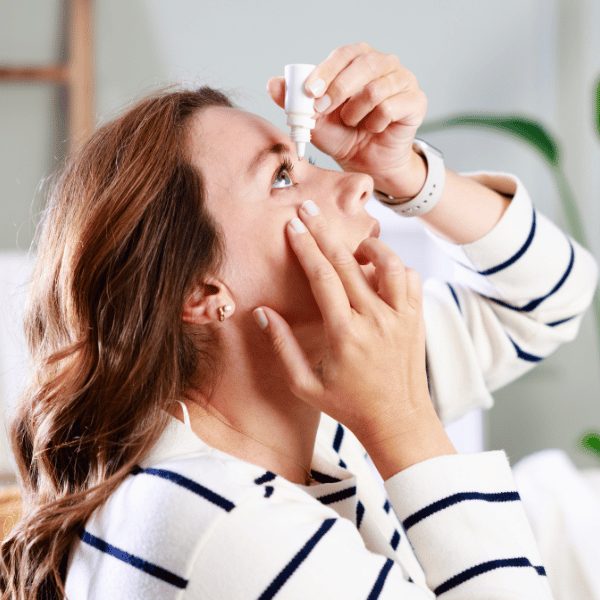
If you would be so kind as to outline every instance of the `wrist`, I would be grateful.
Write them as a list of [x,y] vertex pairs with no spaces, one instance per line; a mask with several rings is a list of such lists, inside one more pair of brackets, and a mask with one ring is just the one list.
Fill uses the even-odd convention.
[[[413,149],[417,154],[422,156],[426,165],[425,172],[426,176],[425,181],[420,191],[415,195],[409,198],[401,198],[383,193],[381,190],[375,189],[374,194],[375,198],[399,214],[405,217],[421,216],[432,210],[441,198],[444,190],[446,171],[442,153],[437,149],[424,141],[414,138]],[[418,172],[413,169],[413,173]]]
[[410,159],[406,165],[402,167],[386,173],[374,176],[375,189],[393,198],[409,201],[413,197],[417,196],[424,186],[427,176],[427,163],[424,157],[413,149],[411,155]]
[[426,409],[410,416],[406,414],[396,427],[391,427],[384,433],[364,440],[360,440],[381,476],[385,480],[415,464],[435,457],[457,453],[432,405]]

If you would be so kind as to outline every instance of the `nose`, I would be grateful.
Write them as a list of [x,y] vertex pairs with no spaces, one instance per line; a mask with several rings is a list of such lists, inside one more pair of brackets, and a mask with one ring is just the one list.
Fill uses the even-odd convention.
[[374,189],[374,183],[372,177],[368,175],[360,173],[336,172],[339,177],[337,195],[337,202],[340,209],[349,214],[354,214],[360,212],[372,194]]

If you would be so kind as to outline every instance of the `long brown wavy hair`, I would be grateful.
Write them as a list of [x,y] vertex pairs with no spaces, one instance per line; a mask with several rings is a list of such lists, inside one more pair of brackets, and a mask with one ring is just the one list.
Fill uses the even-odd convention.
[[223,252],[217,226],[206,209],[202,175],[192,164],[187,149],[188,121],[197,112],[210,106],[233,106],[224,93],[205,87],[196,91],[167,90],[151,95],[93,133],[81,149],[71,156],[49,195],[42,221],[25,322],[26,335],[33,362],[31,381],[12,416],[10,435],[23,493],[23,515],[0,548],[0,588],[2,600],[34,600],[65,598],[64,579],[69,547],[92,512],[105,501],[155,443],[167,424],[166,409],[187,387],[209,385],[216,372],[218,341],[214,327],[195,328],[182,322],[182,307],[193,285],[218,270]]

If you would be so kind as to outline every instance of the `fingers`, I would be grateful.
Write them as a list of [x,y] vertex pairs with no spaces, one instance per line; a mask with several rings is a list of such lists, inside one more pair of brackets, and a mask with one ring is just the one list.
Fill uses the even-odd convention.
[[421,280],[417,272],[405,266],[399,256],[381,240],[374,238],[368,238],[361,243],[355,254],[374,265],[379,297],[389,305],[396,310],[401,310],[407,302],[413,309],[419,309],[422,303],[422,287]]
[[280,76],[281,77],[274,77],[268,80],[267,85],[267,90],[270,95],[276,104],[282,108],[285,108],[285,81],[284,77]]
[[364,90],[345,104],[340,113],[340,118],[345,125],[355,127],[365,118],[363,126],[367,131],[374,133],[381,133],[392,123],[398,123],[416,130],[421,124],[427,109],[427,100],[425,94],[418,88],[410,88],[390,96],[384,96],[385,88],[382,93],[374,89],[371,92],[368,85]]
[[309,401],[322,393],[323,389],[322,382],[313,369],[287,322],[277,313],[268,307],[259,307],[252,312],[257,323],[270,339],[274,353],[285,373],[291,390],[297,397]]
[[345,243],[340,243],[339,239],[345,232],[337,230],[328,223],[319,212],[317,207],[312,201],[307,201],[301,206],[300,213],[303,220],[324,256],[332,265],[341,280],[352,307],[360,311],[364,308],[365,303],[372,301],[373,291],[352,250]]
[[[334,266],[324,255],[317,244],[315,238],[300,219],[296,218],[289,223],[287,228],[290,244],[307,276],[315,299],[321,312],[326,329],[330,328],[334,330],[344,327],[352,318],[352,308],[344,286]],[[302,217],[310,222],[311,218],[305,211],[301,211]],[[322,236],[327,235],[322,231],[316,235]],[[313,222],[313,232],[317,233]]]
[[[359,112],[363,111],[363,117],[374,107],[386,99],[410,88],[417,87],[416,78],[402,66],[396,56],[379,52],[363,43],[337,48],[325,61],[315,68],[306,81],[307,93],[316,97],[315,109],[322,114],[329,114],[349,99],[353,100],[360,98],[360,108]],[[345,123],[352,126],[359,122],[360,118],[353,123]],[[365,105],[371,106],[365,113]]]

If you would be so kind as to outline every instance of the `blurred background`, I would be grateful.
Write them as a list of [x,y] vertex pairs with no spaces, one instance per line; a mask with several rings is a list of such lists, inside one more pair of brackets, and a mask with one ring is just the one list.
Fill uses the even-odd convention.
[[[561,143],[560,161],[574,194],[591,251],[600,260],[600,142],[596,124],[595,86],[600,74],[600,3],[596,0],[506,0],[499,2],[476,0],[305,0],[297,3],[279,0],[0,0],[0,74],[5,66],[0,85],[0,391],[2,412],[15,403],[27,365],[19,325],[32,254],[31,245],[39,213],[44,204],[43,184],[58,167],[75,135],[83,133],[86,122],[101,123],[147,92],[173,82],[196,82],[226,89],[240,107],[258,114],[285,129],[285,115],[270,99],[264,87],[269,77],[282,74],[284,64],[298,62],[319,63],[339,45],[363,41],[382,51],[396,54],[407,68],[415,73],[429,100],[427,122],[456,114],[512,114],[533,118],[544,123]],[[483,416],[477,412],[455,425],[452,433],[462,451],[505,448],[512,462],[543,448],[561,448],[581,468],[598,466],[598,460],[583,451],[579,441],[588,430],[600,430],[600,360],[593,317],[587,313],[578,339],[564,346],[520,380],[494,394],[495,407]],[[486,130],[454,129],[426,135],[427,140],[444,151],[447,165],[457,171],[490,170],[514,173],[525,183],[539,211],[566,227],[553,176],[538,155],[525,145]],[[383,224],[383,238],[394,246],[408,264],[425,276],[451,276],[451,267],[415,224],[372,202],[368,207]],[[9,476],[12,468],[3,430],[0,437],[0,471]],[[69,72],[53,68],[72,59],[70,40],[74,34],[81,59]],[[68,25],[76,10],[89,11],[80,30],[73,34]],[[321,167],[337,167],[312,147],[308,151]],[[44,80],[31,79],[33,67],[42,67]],[[14,67],[30,68],[17,78]],[[90,52],[89,69],[85,62],[86,52]]]

